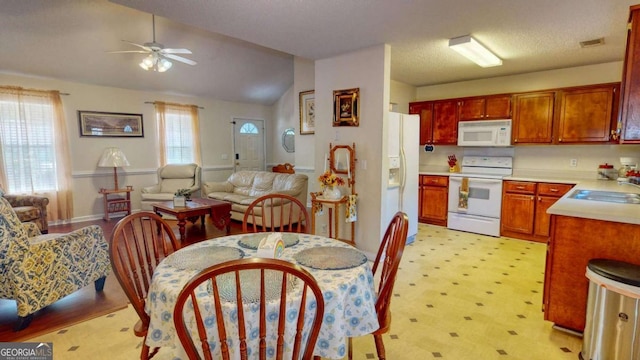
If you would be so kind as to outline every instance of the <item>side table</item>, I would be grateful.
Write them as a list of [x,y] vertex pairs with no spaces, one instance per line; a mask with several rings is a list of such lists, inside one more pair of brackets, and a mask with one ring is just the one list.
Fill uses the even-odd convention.
[[[103,195],[104,215],[103,219],[109,222],[110,218],[110,214],[114,213],[125,212],[129,215],[131,214],[131,203],[130,194],[133,190],[132,186],[127,186],[126,188],[116,189],[107,189],[101,188],[99,193]],[[124,197],[117,195],[124,193]]]
[[340,218],[340,208],[343,207],[346,213],[346,208],[349,197],[345,196],[335,200],[323,198],[322,196],[311,192],[312,201],[311,210],[312,208],[311,221],[311,230],[312,234],[316,234],[315,221],[317,210],[320,206],[326,206],[328,210],[328,232],[327,237],[337,239],[355,246],[355,241],[354,237],[355,231],[355,223],[351,222],[350,225],[350,238],[344,239],[339,238],[340,234],[340,222],[345,220]]

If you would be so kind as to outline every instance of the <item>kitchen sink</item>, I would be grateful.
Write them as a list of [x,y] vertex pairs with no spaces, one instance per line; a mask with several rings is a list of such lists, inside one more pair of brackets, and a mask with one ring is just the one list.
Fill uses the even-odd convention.
[[598,201],[618,203],[627,204],[640,204],[640,194],[632,193],[628,193],[609,191],[576,190],[568,197],[575,199]]

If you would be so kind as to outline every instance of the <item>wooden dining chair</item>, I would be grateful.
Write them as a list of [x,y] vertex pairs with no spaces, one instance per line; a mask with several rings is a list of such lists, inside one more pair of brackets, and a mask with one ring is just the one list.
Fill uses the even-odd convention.
[[[373,265],[372,271],[375,277],[379,269],[380,271],[380,277],[375,308],[377,313],[380,327],[373,334],[377,353],[380,360],[386,359],[385,349],[382,336],[390,330],[391,320],[390,303],[398,269],[400,264],[408,233],[408,216],[402,212],[397,212],[392,219],[386,230]],[[352,359],[352,341],[349,337],[348,352],[348,358]]]
[[116,277],[136,312],[140,318],[133,328],[135,336],[143,338],[140,359],[149,359],[157,353],[158,347],[152,350],[145,344],[149,322],[149,317],[144,310],[146,297],[147,296],[153,273],[158,264],[167,256],[180,248],[180,244],[170,227],[159,215],[151,212],[138,212],[125,217],[116,224],[110,240],[110,255],[111,265]]
[[308,233],[309,225],[309,216],[306,207],[296,198],[287,194],[272,193],[260,197],[253,201],[244,213],[243,222],[243,232],[272,232],[276,231],[285,232]]
[[[205,359],[213,359],[209,342],[215,341],[220,352],[220,357],[225,360],[230,359],[229,344],[238,344],[235,348],[242,359],[252,358],[267,359],[267,348],[275,348],[275,359],[283,359],[285,346],[291,350],[292,359],[310,360],[318,337],[324,314],[324,302],[322,293],[313,276],[301,267],[283,260],[262,258],[247,258],[225,262],[208,268],[196,275],[187,283],[178,296],[173,315],[177,335],[189,359],[201,359],[196,346],[200,346]],[[254,326],[258,328],[257,340],[246,329],[245,311],[252,307],[259,311],[259,319]],[[194,312],[198,340],[193,338],[194,333],[187,327],[184,314],[186,308]],[[211,320],[212,316],[203,314],[212,304],[215,308],[215,319],[225,319],[207,327],[204,321]],[[278,304],[277,320],[272,310],[267,309],[267,302]],[[206,295],[202,295],[202,284],[206,284],[208,290]],[[300,299],[299,304],[291,298]],[[295,323],[295,332],[290,328]],[[268,329],[277,333],[273,334],[268,333]],[[251,337],[256,346],[252,346]],[[287,325],[290,331],[286,332]],[[309,322],[311,315],[313,320]]]

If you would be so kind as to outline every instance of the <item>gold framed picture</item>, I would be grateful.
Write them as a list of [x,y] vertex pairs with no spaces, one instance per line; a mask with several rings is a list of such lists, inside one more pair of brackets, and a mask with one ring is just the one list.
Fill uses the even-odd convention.
[[333,126],[359,126],[359,88],[352,88],[354,89],[338,90],[334,91],[334,113]]
[[315,105],[314,90],[310,90],[308,91],[300,92],[299,95],[300,127],[300,135],[315,134]]

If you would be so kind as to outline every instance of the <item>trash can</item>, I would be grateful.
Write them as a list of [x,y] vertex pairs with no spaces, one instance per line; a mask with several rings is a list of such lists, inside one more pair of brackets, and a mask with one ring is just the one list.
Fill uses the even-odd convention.
[[588,293],[587,308],[582,350],[579,357],[583,360],[635,360],[640,359],[640,266],[619,261],[604,259],[591,259],[588,264],[585,276],[590,280]]

